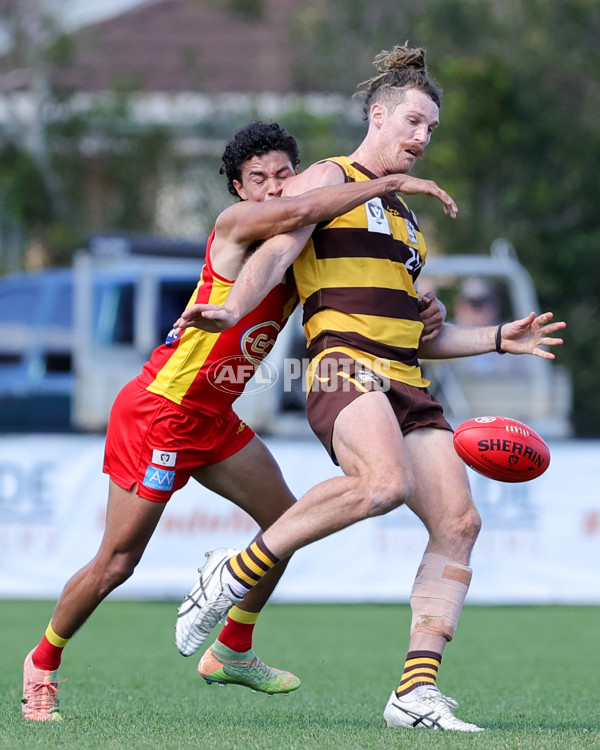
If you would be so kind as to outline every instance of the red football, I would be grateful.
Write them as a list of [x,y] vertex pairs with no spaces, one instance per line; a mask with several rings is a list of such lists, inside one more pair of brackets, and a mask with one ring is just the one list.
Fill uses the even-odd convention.
[[548,468],[550,461],[550,454],[548,446],[540,436],[525,424],[510,418],[498,416],[482,416],[465,421],[457,427],[454,433],[454,446],[457,453],[466,464],[479,473],[489,478],[505,482],[525,482],[540,476]]

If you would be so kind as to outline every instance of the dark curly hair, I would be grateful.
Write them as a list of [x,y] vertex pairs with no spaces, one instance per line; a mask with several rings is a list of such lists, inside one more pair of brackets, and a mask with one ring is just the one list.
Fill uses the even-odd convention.
[[441,103],[442,90],[438,83],[428,75],[425,58],[426,54],[424,48],[410,48],[407,41],[404,45],[397,45],[390,51],[383,50],[375,57],[374,64],[378,71],[378,75],[359,84],[355,96],[364,95],[363,119],[367,121],[371,104],[377,102],[393,108],[404,100],[405,90],[412,88],[422,91],[439,107]]
[[296,140],[283,127],[276,123],[265,123],[258,120],[240,129],[228,142],[222,157],[222,165],[219,172],[226,175],[228,180],[227,186],[230,193],[239,198],[238,194],[233,184],[233,180],[241,181],[241,168],[246,161],[255,156],[261,156],[272,151],[282,151],[288,155],[293,166],[296,167],[299,163],[299,150]]

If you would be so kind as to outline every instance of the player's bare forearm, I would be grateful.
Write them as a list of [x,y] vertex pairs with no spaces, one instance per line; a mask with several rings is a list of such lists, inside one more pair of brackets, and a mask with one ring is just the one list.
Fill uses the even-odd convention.
[[[406,174],[396,173],[368,180],[346,183],[341,169],[334,162],[324,161],[313,165],[303,172],[287,182],[284,188],[284,200],[292,200],[299,197],[304,204],[305,214],[300,225],[313,224],[339,216],[373,198],[391,193],[403,193],[407,195],[425,194],[437,198],[442,204],[445,212],[454,218],[458,212],[458,208],[453,198],[434,181],[419,178]],[[271,206],[272,210],[276,210],[276,206]]]
[[360,182],[341,184],[312,190],[305,194],[307,206],[307,213],[301,225],[314,224],[342,215],[372,198],[395,192],[401,192],[408,195],[423,194],[435,197],[443,204],[444,212],[455,218],[458,212],[458,207],[450,195],[431,180],[426,180],[403,174],[395,174]]
[[242,222],[236,217],[232,229],[238,237],[249,244],[254,241],[293,231],[305,226],[315,225],[319,222],[332,219],[349,211],[376,196],[384,194],[390,182],[386,177],[376,180],[334,185],[312,189],[293,197],[283,197],[262,203],[236,204],[237,212],[245,211]]
[[312,190],[302,196],[306,203],[306,213],[299,225],[316,224],[322,221],[332,219],[353,209],[372,198],[395,192],[399,192],[409,195],[423,194],[435,197],[441,202],[445,213],[455,218],[458,212],[458,207],[450,195],[431,180],[426,180],[403,174],[393,174],[383,177],[359,182],[340,184]]
[[260,248],[253,253],[244,265],[227,299],[226,304],[227,309],[239,320],[256,307],[277,284],[281,283],[288,268],[300,252],[308,240],[312,231],[312,225],[286,234],[274,237],[262,244]]
[[[528,354],[547,359],[555,359],[555,354],[539,347],[546,346],[559,346],[564,340],[550,335],[565,328],[567,324],[563,321],[552,322],[553,314],[549,311],[538,316],[533,311],[526,318],[502,324],[500,341],[501,351],[515,355]],[[498,326],[471,328],[445,323],[439,335],[433,339],[423,343],[419,348],[419,356],[423,358],[441,359],[470,356],[495,351]]]
[[179,330],[191,326],[212,332],[218,332],[231,327],[255,308],[284,277],[287,269],[301,250],[310,235],[311,228],[304,228],[296,232],[278,236],[266,241],[262,246],[251,255],[242,268],[224,305],[199,304],[188,307],[173,326]]

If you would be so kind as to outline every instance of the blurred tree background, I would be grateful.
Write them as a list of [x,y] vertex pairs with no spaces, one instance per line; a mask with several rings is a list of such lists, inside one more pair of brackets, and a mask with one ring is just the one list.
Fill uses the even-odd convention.
[[[4,116],[0,123],[0,222],[4,246],[16,243],[28,249],[41,248],[45,264],[66,264],[91,230],[184,231],[184,223],[166,219],[169,203],[186,204],[196,217],[187,232],[207,232],[216,215],[230,200],[218,171],[221,149],[231,133],[251,119],[277,119],[299,139],[303,164],[353,149],[365,131],[357,102],[351,99],[357,83],[371,76],[373,55],[405,40],[426,48],[430,72],[444,88],[440,126],[416,174],[434,178],[458,200],[460,217],[451,223],[427,200],[411,200],[435,253],[486,253],[494,238],[508,238],[534,279],[543,310],[550,309],[569,324],[559,359],[569,367],[574,383],[574,427],[579,436],[600,434],[600,389],[595,387],[600,369],[600,219],[597,172],[600,161],[600,4],[595,0],[404,0],[310,0],[290,4],[287,23],[292,90],[302,96],[272,109],[261,109],[258,99],[232,111],[215,105],[209,114],[176,126],[138,118],[135,87],[118,83],[83,107],[76,91],[54,84],[53,72],[76,64],[77,33],[68,33],[34,0],[0,0],[7,42],[1,79]],[[271,5],[267,0],[229,0],[219,10],[248,24],[268,24]],[[23,70],[30,71],[26,87],[34,96],[35,115],[24,128],[16,96],[4,84]],[[306,104],[312,91],[331,96],[339,104],[318,110]],[[215,0],[195,0],[198,5],[214,8]],[[0,260],[7,271],[6,252]]]

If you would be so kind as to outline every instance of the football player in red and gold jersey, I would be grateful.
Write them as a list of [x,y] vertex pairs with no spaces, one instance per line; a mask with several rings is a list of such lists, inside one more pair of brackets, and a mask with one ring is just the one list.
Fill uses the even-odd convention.
[[[191,477],[248,512],[263,531],[296,502],[270,452],[254,431],[237,416],[231,406],[272,346],[298,301],[292,274],[289,270],[262,302],[232,329],[216,334],[195,329],[173,330],[144,366],[141,374],[123,388],[113,406],[107,431],[104,470],[110,477],[105,533],[96,556],[67,582],[42,640],[25,658],[22,717],[37,721],[60,720],[56,677],[64,646],[108,594],[132,575],[173,492],[184,486]],[[242,200],[220,213],[207,245],[205,264],[189,304],[224,302],[249,252],[261,239],[334,217],[378,194],[406,188],[438,197],[447,213],[456,214],[455,202],[434,183],[399,174],[368,183],[318,188],[296,197],[281,198],[282,186],[298,172],[299,156],[295,139],[276,123],[255,122],[237,132],[225,149],[221,171],[227,175],[229,191]],[[266,693],[287,693],[301,684],[296,675],[266,666],[252,651],[252,630],[259,614],[285,567],[281,565],[229,613],[225,628],[204,659],[201,674],[208,681],[241,684]],[[176,641],[183,655],[193,654],[208,634],[194,633]],[[428,326],[434,332],[444,319],[442,309],[434,303],[427,306]],[[179,613],[183,617],[195,607],[194,596],[187,597]]]

